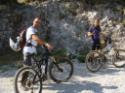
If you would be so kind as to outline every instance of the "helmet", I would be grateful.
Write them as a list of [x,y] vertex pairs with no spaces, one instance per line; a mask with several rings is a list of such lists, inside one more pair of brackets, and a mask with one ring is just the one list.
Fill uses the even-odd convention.
[[12,50],[16,52],[20,51],[21,50],[20,45],[17,39],[17,42],[15,42],[11,39],[13,38],[9,38],[9,45]]

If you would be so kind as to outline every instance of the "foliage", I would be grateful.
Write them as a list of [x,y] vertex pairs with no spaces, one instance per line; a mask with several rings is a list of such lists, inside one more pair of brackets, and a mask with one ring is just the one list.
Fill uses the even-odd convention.
[[88,48],[89,45],[85,46],[84,45],[84,50],[81,50],[77,53],[79,54],[72,54],[68,57],[71,59],[78,59],[80,61],[78,62],[84,63],[85,61],[86,56],[87,54],[90,50],[89,46]]
[[[99,4],[108,3],[106,2],[111,3],[116,3],[125,4],[125,0],[77,0],[87,4],[93,4],[91,5],[95,4]],[[36,1],[43,2],[48,0],[0,0],[0,4],[15,4],[19,2],[27,3]],[[59,2],[72,2],[75,0],[57,0]],[[55,1],[56,1],[56,0],[52,0]]]
[[18,52],[14,52],[10,51],[5,55],[0,56],[0,65],[7,64],[13,64],[17,62],[17,61],[22,59],[22,53]]
[[78,57],[77,55],[77,59],[81,62],[85,62],[85,59],[87,54],[90,50],[89,47],[85,46],[84,47],[84,51],[80,51]]
[[53,51],[51,54],[51,55],[56,56],[66,56],[67,52],[66,49],[60,49]]
[[0,0],[0,4],[4,4],[11,5],[19,3],[17,1],[17,0]]

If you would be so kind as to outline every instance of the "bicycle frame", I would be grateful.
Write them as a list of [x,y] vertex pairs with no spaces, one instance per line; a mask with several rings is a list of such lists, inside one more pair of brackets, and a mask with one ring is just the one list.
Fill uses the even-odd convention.
[[38,76],[42,76],[43,72],[42,74],[42,65],[45,65],[45,70],[46,72],[44,73],[47,73],[48,64],[48,60],[50,56],[49,50],[44,46],[45,51],[46,52],[42,54],[44,55],[42,55],[40,60],[39,61],[36,57],[35,59],[35,56],[32,57],[34,61],[33,65],[34,64],[35,64],[35,68],[32,69],[36,69],[34,70],[40,75]]
[[42,66],[43,65],[45,65],[45,73],[43,73],[47,75],[48,69],[48,65],[49,59],[52,60],[52,61],[58,69],[58,70],[62,72],[62,70],[58,65],[56,60],[55,57],[51,56],[49,51],[44,45],[45,53],[42,54],[44,55],[42,55],[40,60],[37,60],[34,56],[33,59],[35,62],[34,61],[35,67],[35,69],[33,65],[33,69],[36,71],[36,75],[38,75],[41,80],[43,75],[42,69],[43,71]]

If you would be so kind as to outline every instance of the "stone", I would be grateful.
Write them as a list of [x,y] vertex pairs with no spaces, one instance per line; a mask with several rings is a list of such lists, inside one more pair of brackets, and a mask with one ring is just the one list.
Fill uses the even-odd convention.
[[[17,31],[19,27],[25,26],[29,27],[32,23],[33,18],[40,15],[42,18],[42,25],[40,29],[41,38],[45,39],[46,37],[46,28],[51,27],[47,30],[49,30],[49,39],[48,41],[52,43],[54,45],[55,49],[66,49],[69,55],[70,53],[77,54],[75,53],[79,54],[79,52],[87,50],[87,53],[91,48],[91,40],[88,40],[88,38],[86,38],[86,33],[93,22],[93,19],[97,17],[100,17],[101,21],[101,27],[102,31],[113,32],[113,36],[112,34],[113,40],[116,36],[118,40],[121,40],[121,32],[124,32],[120,30],[124,28],[125,28],[124,26],[120,27],[120,22],[118,22],[120,16],[122,15],[117,11],[113,11],[113,6],[109,4],[94,5],[96,9],[93,9],[89,8],[85,9],[85,6],[87,7],[89,6],[84,5],[84,3],[80,3],[83,1],[59,0],[49,0],[42,2],[38,1],[31,2],[27,2],[26,6],[14,9],[13,12],[6,8],[0,9],[2,12],[6,12],[1,14],[0,15],[3,18],[0,18],[1,21],[0,24],[0,33],[1,31],[3,36],[4,37],[0,37],[0,39],[2,38],[3,41],[5,41],[5,37],[8,38],[10,37],[8,36],[15,36]],[[2,31],[7,31],[7,33],[6,33]],[[2,11],[5,9],[7,11]],[[120,36],[119,34],[120,31]]]

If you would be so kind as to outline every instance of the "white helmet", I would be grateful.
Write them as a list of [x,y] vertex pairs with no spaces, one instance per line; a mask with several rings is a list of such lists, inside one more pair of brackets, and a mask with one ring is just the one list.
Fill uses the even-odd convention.
[[12,50],[16,52],[20,51],[21,50],[18,40],[16,41],[18,42],[14,42],[10,37],[9,40],[9,45]]

